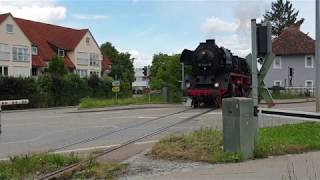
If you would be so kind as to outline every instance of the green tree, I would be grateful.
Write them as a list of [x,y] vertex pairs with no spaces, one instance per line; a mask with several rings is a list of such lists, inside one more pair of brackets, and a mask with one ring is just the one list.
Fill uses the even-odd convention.
[[68,71],[64,63],[62,58],[56,56],[54,57],[53,57],[49,63],[46,76],[48,76],[48,82],[47,86],[48,90],[48,94],[51,96],[52,100],[53,106],[59,106],[64,105],[64,91],[63,93],[64,85],[64,74],[65,76],[68,72]]
[[120,80],[121,82],[121,89],[119,95],[125,97],[130,96],[132,93],[132,89],[131,85],[134,80],[134,68],[133,63],[134,59],[132,57],[131,59],[131,54],[127,53],[122,53],[117,50],[110,42],[108,42],[101,45],[101,49],[102,53],[110,59],[112,63],[112,67],[111,71],[109,75],[115,79]]
[[284,0],[276,0],[276,2],[272,2],[271,10],[269,11],[265,11],[267,12],[263,15],[264,19],[263,21],[269,21],[272,25],[272,33],[274,36],[278,36],[282,33],[285,28],[295,24],[299,26],[304,22],[304,17],[299,20],[297,20],[297,18],[299,13],[300,12],[295,10],[295,8],[293,8],[292,3],[288,0],[282,1]]
[[53,57],[49,63],[49,65],[47,71],[51,76],[61,76],[61,77],[68,73],[68,71],[64,63],[64,60],[60,57],[56,56],[54,57]]
[[180,81],[181,79],[181,70],[182,72],[180,61],[180,54],[170,55],[160,53],[153,56],[153,59],[151,69],[151,81],[150,79],[151,88],[156,89],[161,89],[166,86],[169,90],[169,98],[173,101],[180,101],[181,93],[180,89],[181,85]]

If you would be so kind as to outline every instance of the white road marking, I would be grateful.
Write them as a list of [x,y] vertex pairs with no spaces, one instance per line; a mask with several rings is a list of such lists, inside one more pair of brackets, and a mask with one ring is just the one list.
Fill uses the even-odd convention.
[[138,116],[139,119],[150,119],[157,118],[159,117],[153,116]]

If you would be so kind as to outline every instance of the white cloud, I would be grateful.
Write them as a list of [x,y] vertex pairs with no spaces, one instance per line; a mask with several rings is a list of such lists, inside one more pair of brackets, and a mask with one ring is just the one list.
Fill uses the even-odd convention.
[[241,36],[237,34],[234,34],[230,36],[225,36],[216,40],[218,45],[221,46],[225,47],[227,49],[231,50],[232,53],[241,57],[245,57],[246,56],[250,53],[251,49],[250,44],[250,38],[249,38],[245,36]]
[[16,17],[32,20],[50,23],[56,22],[65,19],[67,10],[65,7],[57,5],[57,2],[54,0],[39,0],[35,1],[29,0],[16,0],[12,1],[4,0],[0,0],[0,13],[6,13],[10,12],[11,13]]
[[140,52],[137,50],[131,50],[127,51],[131,54],[131,57],[135,59],[134,62],[134,67],[136,68],[145,66],[150,65],[151,65],[152,61],[152,57],[151,55],[149,56]]
[[216,33],[219,32],[235,32],[239,26],[239,22],[231,22],[225,21],[217,17],[212,16],[207,19],[206,20],[201,26],[201,31],[211,36]]
[[72,16],[76,19],[83,20],[104,20],[109,18],[109,16],[96,14],[76,14]]

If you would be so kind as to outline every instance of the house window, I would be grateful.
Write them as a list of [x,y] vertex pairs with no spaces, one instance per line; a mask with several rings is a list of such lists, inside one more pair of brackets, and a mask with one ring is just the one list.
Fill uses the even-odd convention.
[[76,57],[78,66],[79,65],[88,65],[89,61],[89,54],[84,52],[77,52]]
[[90,37],[86,37],[86,44],[89,45],[90,45]]
[[58,49],[58,56],[61,57],[65,57],[65,51],[62,49]]
[[313,68],[314,60],[313,61],[313,56],[306,56],[305,59],[305,68]]
[[273,68],[276,69],[281,69],[282,65],[282,61],[281,57],[278,57],[274,59]]
[[81,69],[77,69],[76,72],[81,78],[87,77],[87,70]]
[[305,83],[305,87],[309,88],[313,88],[313,80],[306,80]]
[[32,74],[32,76],[37,76],[38,72],[38,69],[36,68],[32,68],[31,72]]
[[99,76],[99,71],[90,71],[90,75],[95,75]]
[[13,25],[11,24],[6,24],[6,32],[9,33],[13,33]]
[[99,67],[100,66],[99,55],[96,53],[90,53],[90,66],[94,66]]
[[0,76],[8,76],[8,67],[6,66],[0,66]]
[[23,46],[14,46],[12,49],[12,56],[13,61],[25,62],[29,61],[29,51],[27,47]]
[[281,85],[281,80],[275,80],[274,82],[274,86],[276,86],[280,87]]
[[38,55],[38,48],[36,46],[32,46],[32,55]]
[[6,61],[10,60],[10,58],[9,45],[7,44],[1,44],[0,42],[0,60],[8,60]]

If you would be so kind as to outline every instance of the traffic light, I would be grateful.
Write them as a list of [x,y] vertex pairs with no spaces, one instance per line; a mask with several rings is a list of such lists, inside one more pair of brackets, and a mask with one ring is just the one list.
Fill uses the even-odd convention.
[[289,71],[289,76],[292,77],[293,77],[294,73],[294,68],[291,68],[290,66]]
[[143,71],[143,75],[146,76],[148,75],[147,70],[148,70],[147,66],[144,66]]
[[272,42],[271,25],[268,25],[268,23],[263,23],[261,24],[257,24],[256,28],[257,42],[257,53],[258,57],[263,57],[265,56],[272,51]]

